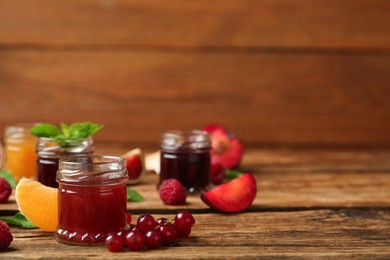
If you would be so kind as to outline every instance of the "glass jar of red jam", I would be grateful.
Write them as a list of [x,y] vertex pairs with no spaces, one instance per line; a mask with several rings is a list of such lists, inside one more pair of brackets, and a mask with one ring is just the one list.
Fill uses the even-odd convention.
[[37,163],[37,177],[38,181],[47,186],[57,188],[58,184],[56,181],[56,173],[58,169],[58,165],[60,158],[65,157],[73,157],[88,156],[92,155],[93,151],[93,142],[92,138],[83,138],[64,141],[64,143],[60,143],[49,138],[44,137],[40,137],[37,142],[36,151],[38,156]]
[[88,245],[99,244],[103,243],[110,232],[115,232],[126,227],[127,223],[127,206],[126,183],[128,179],[125,160],[123,158],[114,156],[91,156],[89,157],[76,157],[62,158],[59,163],[59,169],[57,173],[57,180],[59,184],[58,195],[59,222],[57,227],[56,236],[58,241],[71,244]]
[[194,130],[189,132],[175,131],[167,132],[163,134],[161,144],[161,164],[159,186],[165,179],[174,178],[180,181],[189,193],[198,193],[207,189],[210,182],[210,154],[211,144],[209,136],[207,132],[198,130]]

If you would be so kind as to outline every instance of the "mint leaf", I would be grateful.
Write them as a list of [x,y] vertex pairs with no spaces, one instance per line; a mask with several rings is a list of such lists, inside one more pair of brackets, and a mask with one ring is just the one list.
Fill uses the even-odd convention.
[[144,199],[137,191],[127,188],[127,201],[130,202],[140,202],[144,201]]
[[89,134],[90,136],[94,134],[99,131],[99,130],[103,128],[103,125],[91,123],[90,125]]
[[55,125],[43,123],[35,126],[31,129],[31,133],[35,136],[42,137],[49,137],[61,144],[67,144],[72,143],[72,140],[80,139],[89,137],[100,130],[104,125],[96,124],[89,122],[75,123],[70,126],[62,122],[60,124],[60,128],[56,127]]
[[15,180],[12,174],[8,171],[2,171],[4,172],[0,172],[0,177],[1,177],[7,180],[11,186],[13,188],[17,187],[16,186]]
[[35,125],[35,126],[31,128],[31,134],[38,137],[55,137],[61,133],[60,129],[58,129],[55,125],[44,123],[40,123],[42,124]]
[[37,228],[37,227],[27,220],[24,215],[22,215],[19,211],[15,216],[11,217],[0,217],[0,219],[7,223],[8,224],[21,227],[23,228],[30,229]]
[[60,124],[61,130],[63,134],[65,137],[69,137],[69,126],[66,124],[62,122]]
[[75,139],[88,137],[92,135],[101,129],[103,126],[98,124],[94,124],[90,122],[85,122],[83,123],[75,123],[70,126],[68,130],[69,130],[69,137],[73,138]]
[[228,179],[234,179],[239,177],[245,174],[241,172],[235,170],[227,169],[225,173],[225,177]]

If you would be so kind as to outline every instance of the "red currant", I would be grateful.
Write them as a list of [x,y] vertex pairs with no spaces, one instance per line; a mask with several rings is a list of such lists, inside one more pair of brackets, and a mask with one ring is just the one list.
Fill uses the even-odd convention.
[[166,224],[168,220],[167,218],[163,218],[163,217],[158,219],[157,218],[156,223],[161,226],[162,225]]
[[145,241],[145,237],[141,232],[137,231],[131,231],[126,235],[125,242],[126,246],[132,251],[139,251],[144,245]]
[[124,242],[124,240],[127,234],[127,231],[126,230],[121,228],[119,231],[115,232],[112,232],[108,234],[111,235],[115,235],[121,237]]
[[142,214],[144,215],[140,215],[137,221],[137,229],[141,232],[145,234],[148,231],[154,230],[157,224],[155,220],[151,215],[147,214]]
[[189,229],[185,229],[178,232],[178,237],[181,238],[185,238],[189,236],[191,232],[191,228],[187,228]]
[[179,232],[182,232],[190,230],[195,223],[195,220],[191,213],[187,211],[180,211],[175,217],[174,222],[176,227]]
[[156,230],[151,230],[153,231],[147,231],[145,235],[145,244],[148,248],[152,249],[156,249],[159,248],[162,243],[163,239],[161,234],[160,232]]
[[175,225],[171,224],[164,224],[166,225],[161,225],[159,228],[159,230],[161,234],[163,239],[163,243],[170,244],[168,243],[174,242],[177,238],[177,231]]
[[118,236],[119,235],[112,234],[107,237],[105,241],[105,245],[110,251],[115,252],[119,251],[122,249],[123,245],[123,241],[122,237]]

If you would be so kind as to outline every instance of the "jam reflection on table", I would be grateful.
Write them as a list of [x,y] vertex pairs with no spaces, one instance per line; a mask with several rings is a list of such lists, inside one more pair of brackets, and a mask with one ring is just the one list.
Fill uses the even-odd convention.
[[95,244],[104,243],[105,239],[110,232],[117,231],[126,226],[126,186],[123,184],[104,186],[76,186],[65,184],[61,184],[59,190],[59,223],[57,231],[57,238],[60,242],[79,244]]

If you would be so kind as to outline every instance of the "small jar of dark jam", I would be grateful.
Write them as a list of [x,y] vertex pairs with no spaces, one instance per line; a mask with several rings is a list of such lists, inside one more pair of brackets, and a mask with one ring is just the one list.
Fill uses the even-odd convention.
[[89,157],[74,157],[62,158],[59,162],[59,169],[57,173],[57,180],[59,184],[58,193],[58,199],[59,221],[56,233],[57,240],[64,243],[83,245],[91,245],[104,243],[107,236],[110,232],[115,232],[126,227],[127,223],[127,210],[126,183],[128,179],[125,159],[114,156],[91,156]]
[[36,151],[38,157],[36,166],[37,172],[37,177],[38,181],[47,186],[57,188],[58,184],[56,181],[56,173],[59,167],[58,166],[59,160],[63,157],[73,157],[88,156],[92,155],[94,148],[93,141],[91,137],[70,140],[66,142],[61,143],[46,137],[39,137],[37,142]]
[[174,178],[180,181],[189,193],[198,193],[207,189],[210,182],[210,154],[211,144],[209,136],[207,132],[198,130],[194,130],[189,132],[175,131],[166,132],[162,135],[161,148],[161,168],[159,185],[166,179]]

